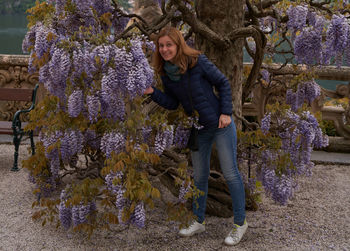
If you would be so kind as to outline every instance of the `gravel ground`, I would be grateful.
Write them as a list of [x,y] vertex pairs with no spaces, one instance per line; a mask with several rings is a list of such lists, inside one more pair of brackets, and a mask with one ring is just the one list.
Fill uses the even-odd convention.
[[[177,235],[177,224],[167,222],[163,203],[158,201],[156,210],[148,212],[147,228],[141,230],[133,227],[126,229],[118,226],[110,232],[95,232],[91,239],[87,239],[85,235],[73,232],[67,232],[52,225],[41,226],[41,222],[31,220],[33,210],[31,206],[35,198],[32,192],[32,184],[28,182],[26,169],[15,173],[10,171],[13,160],[13,145],[0,145],[0,250],[123,250],[346,250],[350,250],[350,166],[342,165],[316,165],[312,177],[299,179],[300,188],[287,206],[278,206],[268,198],[264,197],[258,212],[247,211],[248,230],[241,243],[235,247],[227,247],[223,245],[223,239],[230,230],[232,219],[228,219],[213,217],[207,217],[206,232],[189,238],[182,238]],[[20,159],[26,158],[26,146],[20,146]]]

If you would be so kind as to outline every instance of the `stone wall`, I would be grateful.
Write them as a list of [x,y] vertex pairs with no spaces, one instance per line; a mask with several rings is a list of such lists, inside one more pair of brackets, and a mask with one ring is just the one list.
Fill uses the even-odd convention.
[[[29,56],[23,55],[6,55],[0,54],[0,87],[5,88],[33,88],[38,82],[38,73],[34,73],[32,74],[28,73],[28,67]],[[0,120],[12,121],[14,114],[17,110],[29,107],[30,103],[26,102],[0,101]],[[40,86],[38,92],[37,101],[43,98],[45,92],[43,86]],[[24,120],[28,120],[25,117]]]

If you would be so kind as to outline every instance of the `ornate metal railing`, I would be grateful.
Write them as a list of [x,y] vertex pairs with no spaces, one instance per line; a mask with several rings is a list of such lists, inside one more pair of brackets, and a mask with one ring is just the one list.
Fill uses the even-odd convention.
[[[349,103],[346,108],[330,106],[324,106],[324,102],[326,98],[333,98],[338,99],[346,97],[350,98],[350,84],[338,84],[335,91],[322,88],[323,96],[312,104],[313,111],[321,111],[323,120],[333,120],[337,134],[341,136],[341,140],[350,146],[350,107]],[[38,73],[28,74],[28,67],[29,56],[25,55],[4,55],[0,54],[0,87],[23,88],[34,87],[38,80]],[[245,103],[243,107],[243,115],[257,116],[259,121],[264,114],[266,105],[279,95],[279,88],[265,88],[259,85],[253,92],[252,103]],[[328,66],[314,70],[319,79],[326,80],[350,81],[350,67],[343,67],[339,69],[333,66]],[[294,66],[288,65],[281,70],[279,65],[269,65],[269,71],[278,74],[283,78],[287,79],[294,75],[308,70],[306,66]],[[0,120],[11,120],[16,111],[27,104],[20,104],[13,102],[2,102],[0,105]],[[38,102],[42,99],[45,94],[45,89],[41,86],[38,93]],[[250,67],[251,63],[244,63],[245,67]]]

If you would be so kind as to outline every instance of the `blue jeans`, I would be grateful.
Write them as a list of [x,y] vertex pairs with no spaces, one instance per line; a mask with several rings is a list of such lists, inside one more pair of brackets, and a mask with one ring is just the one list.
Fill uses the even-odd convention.
[[241,225],[244,223],[245,217],[245,194],[244,187],[241,176],[238,170],[236,157],[237,151],[237,144],[236,127],[232,119],[231,124],[224,128],[206,128],[199,130],[198,141],[200,150],[191,152],[192,162],[194,173],[194,182],[196,187],[205,193],[201,196],[193,201],[193,213],[198,217],[197,221],[201,223],[204,221],[206,207],[206,203],[208,191],[208,181],[210,169],[210,157],[213,144],[215,141],[221,169],[229,189],[232,201],[234,219],[234,223]]

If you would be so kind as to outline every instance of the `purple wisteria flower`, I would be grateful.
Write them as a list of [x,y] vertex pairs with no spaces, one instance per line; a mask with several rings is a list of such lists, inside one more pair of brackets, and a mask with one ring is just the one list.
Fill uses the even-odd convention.
[[61,192],[60,199],[60,203],[58,207],[59,213],[59,217],[61,225],[67,230],[68,229],[69,229],[72,223],[72,211],[70,207],[66,207],[67,195],[65,190],[62,190]]
[[261,72],[262,78],[265,82],[269,83],[270,81],[270,74],[268,70],[264,69],[262,69]]
[[[325,147],[328,143],[328,137],[323,134],[318,122],[311,112],[307,111],[303,111],[299,113],[295,113],[292,109],[288,109],[284,116],[278,119],[279,125],[274,133],[281,138],[282,145],[280,149],[267,149],[262,152],[260,158],[257,178],[261,181],[265,190],[273,199],[281,204],[286,204],[289,198],[291,198],[296,187],[296,183],[293,178],[297,175],[311,175],[314,164],[311,161],[311,153],[314,147]],[[282,171],[278,167],[276,162],[281,155],[288,156],[291,162],[285,162]],[[309,82],[308,82],[301,88],[304,88],[303,94],[305,99]],[[262,124],[269,120],[266,115],[263,120]],[[291,100],[291,96],[297,96],[289,94],[289,100]],[[316,96],[314,91],[311,96]],[[316,84],[311,81],[311,85]]]
[[44,76],[49,78],[44,80],[47,80],[43,82],[48,91],[52,94],[60,98],[65,103],[65,91],[67,78],[70,71],[71,65],[69,54],[62,49],[56,48],[53,53],[52,57],[48,65],[48,70],[47,75]]
[[80,46],[77,46],[76,50],[73,51],[73,57],[72,63],[74,70],[72,71],[71,80],[74,86],[75,84],[76,86],[76,81],[80,79],[82,77],[84,77],[85,82],[87,85],[92,82],[93,76],[98,69],[95,66],[93,57],[90,52],[91,45],[89,43],[85,42],[84,44],[84,48],[80,48]]
[[78,90],[74,90],[68,99],[68,114],[72,117],[76,117],[83,111],[84,105],[84,95],[82,90],[76,89]]
[[347,38],[348,44],[345,49],[344,54],[344,60],[346,65],[349,66],[350,66],[350,31],[348,32],[348,36]]
[[55,144],[63,135],[63,132],[61,131],[56,131],[50,134],[45,134],[41,131],[39,134],[39,139],[43,144],[46,151],[45,150],[45,154],[46,158],[50,159],[54,157],[55,157],[56,153],[52,153],[52,156],[51,153],[52,151],[49,152],[48,149],[51,145]]
[[141,135],[142,133],[141,137],[143,138],[140,139],[141,141],[142,142],[150,145],[152,140],[151,138],[152,130],[153,130],[151,126],[143,126],[141,129]]
[[122,211],[125,207],[127,203],[127,200],[124,196],[125,190],[126,192],[125,188],[121,188],[117,190],[116,197],[116,203],[115,201],[116,207],[120,210],[118,211]]
[[26,34],[22,43],[22,50],[25,54],[26,53],[30,52],[30,47],[34,46],[36,39],[36,30],[40,28],[37,28],[42,25],[41,23],[37,23],[29,29],[29,30]]
[[310,26],[315,26],[316,22],[317,13],[309,9],[307,15],[307,21]]
[[41,25],[37,27],[35,35],[35,44],[34,49],[38,58],[41,58],[44,54],[44,53],[48,51],[51,46],[49,41],[47,37],[49,32],[53,32],[52,33],[55,31],[47,29],[45,26]]
[[173,127],[169,127],[171,128],[167,128],[163,131],[159,130],[155,138],[155,142],[154,151],[157,155],[161,155],[165,149],[166,149],[173,145],[174,134],[173,131]]
[[59,157],[59,153],[58,149],[53,149],[50,153],[50,171],[53,178],[56,179],[59,177],[60,161]]
[[340,66],[342,63],[342,54],[349,44],[348,40],[349,34],[349,25],[346,18],[342,15],[333,15],[331,22],[327,31],[326,41],[323,48],[323,64],[329,64],[332,57],[336,57],[337,66]]
[[186,185],[184,180],[181,185],[178,198],[181,204],[182,203],[186,203],[187,199],[186,197],[185,199],[186,194],[190,191],[191,187],[191,184],[190,183]]
[[111,132],[103,135],[103,136],[101,139],[101,144],[100,148],[103,153],[105,153],[107,158],[110,158],[112,152],[118,153],[124,150],[125,146],[126,138],[124,135],[119,132]]
[[145,44],[147,48],[148,49],[152,51],[153,53],[155,51],[156,47],[154,42],[152,41],[148,41],[148,39],[145,43]]
[[86,102],[88,110],[89,118],[90,122],[97,122],[100,109],[100,105],[101,106],[99,97],[95,95],[88,95],[86,98]]
[[107,72],[108,66],[111,60],[115,57],[118,50],[118,47],[114,45],[102,45],[95,47],[92,51],[90,57],[93,59],[95,59],[95,67],[99,69],[103,72]]
[[294,40],[295,34],[298,30],[301,32],[306,25],[306,22],[308,14],[308,8],[305,6],[299,5],[297,6],[290,6],[287,11],[288,19],[287,25],[288,29],[292,30],[293,31],[292,36],[292,40]]
[[120,190],[123,190],[123,187],[121,183],[117,185],[116,186],[114,182],[120,180],[118,181],[122,181],[123,175],[123,173],[119,171],[120,172],[111,173],[106,175],[105,180],[107,187],[108,190],[112,193],[116,195],[117,195]]
[[111,12],[113,11],[112,7],[111,2],[110,0],[94,0],[92,4],[93,4],[93,8],[97,11],[99,15],[101,15],[105,13]]
[[262,168],[260,175],[260,178],[267,194],[270,194],[273,200],[281,204],[282,205],[286,205],[288,201],[293,195],[294,189],[295,191],[292,179],[288,176],[283,174],[280,177],[276,175],[275,171],[267,167],[263,168]]
[[321,89],[319,85],[313,80],[299,84],[296,92],[295,93],[290,89],[287,90],[286,95],[286,104],[290,104],[292,111],[296,111],[306,102],[310,105],[317,97],[321,95]]
[[[118,219],[120,224],[124,224],[125,225],[131,223],[131,218],[127,221],[123,221],[122,217],[124,209],[126,209],[129,205],[130,207],[130,202],[124,195],[126,190],[123,185],[123,173],[120,171],[114,173],[112,172],[106,175],[105,180],[107,188],[110,192],[116,196],[115,204],[117,209],[118,209]],[[118,179],[121,182],[117,183]]]
[[[298,173],[300,174],[308,172],[304,167],[310,167],[311,157],[311,153],[314,146],[321,147],[327,146],[327,140],[323,134],[321,129],[316,118],[308,111],[304,111],[301,115],[296,117],[294,113],[290,109],[288,113],[287,111],[287,116],[293,123],[291,128],[285,128],[280,134],[283,139],[282,144],[282,148],[285,152],[289,152],[294,166],[296,167]],[[299,167],[304,170],[298,170]]]
[[267,113],[262,119],[261,122],[261,129],[264,134],[267,134],[270,128],[271,120],[271,113]]
[[66,130],[62,138],[61,139],[61,145],[60,149],[62,160],[66,163],[68,163],[71,158],[82,151],[84,139],[83,135],[81,131],[77,130],[67,129],[69,130]]
[[[137,95],[142,95],[144,90],[152,84],[153,80],[153,72],[142,49],[142,40],[135,38],[130,40],[131,45],[130,52],[127,52],[125,48],[119,48],[115,46],[110,47],[107,54],[106,49],[102,53],[104,56],[103,61],[106,62],[113,58],[114,68],[109,67],[104,70],[105,73],[102,79],[102,92],[115,93],[113,94],[122,93],[133,98]],[[102,64],[103,70],[108,64]]]
[[260,18],[259,20],[260,28],[265,32],[271,32],[273,29],[274,31],[276,26],[277,28],[277,20],[274,18],[270,16],[266,16],[268,17]]
[[189,137],[190,133],[190,129],[186,128],[181,124],[180,124],[176,127],[174,135],[174,145],[180,148],[184,148],[188,145],[187,144]]
[[280,176],[282,177],[276,177],[275,183],[275,187],[272,192],[272,199],[274,199],[276,201],[280,202],[280,204],[285,205],[287,204],[288,199],[292,197],[294,191],[293,187],[293,183],[291,179],[288,177],[284,175]]
[[96,134],[95,130],[89,129],[85,132],[84,137],[84,142],[91,147],[91,148],[96,150],[100,148],[101,141],[101,137]]
[[101,94],[100,98],[101,108],[101,113],[102,117],[111,119],[114,121],[124,121],[125,117],[125,103],[123,97],[119,94],[115,94],[112,92],[103,91]]
[[80,203],[79,205],[75,205],[71,208],[73,227],[77,226],[80,224],[87,223],[88,221],[88,216],[92,214],[96,209],[96,204],[93,202],[89,202],[88,204]]
[[132,224],[133,224],[139,228],[144,228],[145,226],[146,215],[145,212],[144,204],[145,203],[141,202],[137,204],[133,213],[130,220]]
[[56,12],[57,15],[59,15],[63,13],[64,12],[64,8],[66,3],[66,0],[51,0],[50,2],[51,4],[55,4]]
[[298,63],[303,63],[311,65],[312,64],[316,64],[321,63],[322,57],[322,33],[315,29],[309,28],[310,27],[303,29],[303,30],[299,36],[297,36],[294,42],[294,52]]
[[124,30],[130,19],[131,18],[125,17],[121,17],[119,13],[117,14],[115,14],[112,20],[112,26],[114,30],[115,34],[119,34],[124,31]]

